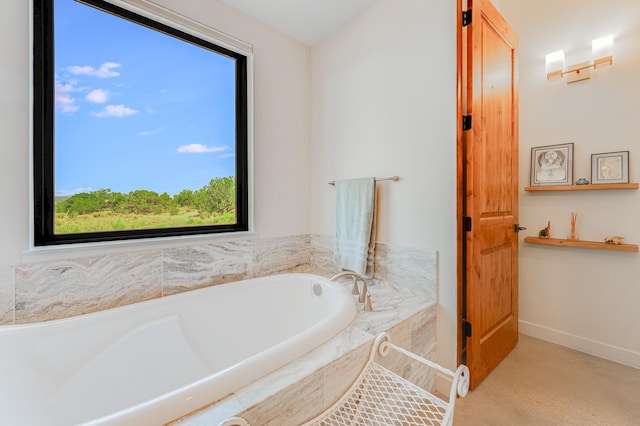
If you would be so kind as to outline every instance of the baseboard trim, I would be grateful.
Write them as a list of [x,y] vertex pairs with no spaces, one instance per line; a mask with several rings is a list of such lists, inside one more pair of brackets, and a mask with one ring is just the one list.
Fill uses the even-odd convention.
[[521,320],[519,320],[519,333],[537,338],[605,359],[632,367],[640,369],[640,353],[623,348],[596,341],[586,338],[568,333]]

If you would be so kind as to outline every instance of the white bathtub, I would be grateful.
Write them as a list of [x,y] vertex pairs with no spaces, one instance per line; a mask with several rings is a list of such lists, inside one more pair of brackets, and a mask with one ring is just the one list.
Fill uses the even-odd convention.
[[284,274],[226,284],[82,316],[36,324],[0,327],[0,425],[57,425],[98,424],[155,425],[167,422],[217,400],[306,353],[338,333],[354,319],[356,312],[353,296],[343,286],[318,276],[306,274]]

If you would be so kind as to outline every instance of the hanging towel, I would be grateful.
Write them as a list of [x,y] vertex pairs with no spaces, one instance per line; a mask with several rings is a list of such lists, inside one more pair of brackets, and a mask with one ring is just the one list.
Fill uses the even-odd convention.
[[355,272],[369,278],[373,277],[374,267],[376,220],[376,191],[374,178],[363,178],[337,181],[335,185],[336,195],[336,233],[334,247],[334,262],[338,268]]

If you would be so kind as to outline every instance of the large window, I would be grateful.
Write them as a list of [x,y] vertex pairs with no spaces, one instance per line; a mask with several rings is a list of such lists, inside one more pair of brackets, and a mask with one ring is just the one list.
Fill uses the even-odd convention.
[[247,111],[247,60],[245,56],[101,0],[34,0],[34,100],[33,104],[34,168],[34,245],[48,245],[248,230]]

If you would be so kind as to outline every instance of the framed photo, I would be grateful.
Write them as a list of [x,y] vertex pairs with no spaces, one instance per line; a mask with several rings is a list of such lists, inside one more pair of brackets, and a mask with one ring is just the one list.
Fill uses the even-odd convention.
[[537,147],[531,148],[531,165],[530,186],[536,186],[567,185],[573,185],[573,143]]
[[591,168],[592,178],[592,184],[621,183],[629,183],[629,151],[621,151],[619,152],[592,154],[592,164]]

